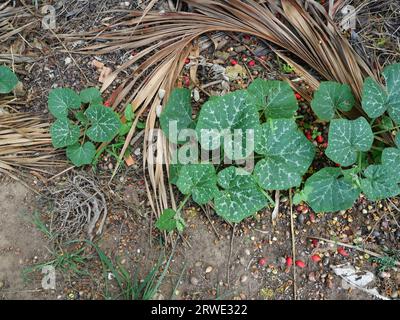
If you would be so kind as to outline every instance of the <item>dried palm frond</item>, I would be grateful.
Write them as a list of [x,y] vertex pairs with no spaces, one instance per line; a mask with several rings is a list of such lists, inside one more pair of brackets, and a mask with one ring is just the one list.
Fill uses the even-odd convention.
[[[171,12],[165,13],[149,12],[144,16],[139,12],[132,12],[113,25],[101,29],[75,35],[60,35],[67,40],[91,40],[93,44],[80,50],[81,53],[94,54],[108,53],[117,50],[141,50],[109,76],[104,83],[102,90],[106,89],[121,72],[132,73],[125,81],[125,86],[114,103],[114,109],[123,101],[131,103],[139,116],[147,114],[144,155],[144,166],[148,172],[149,179],[148,190],[150,202],[155,212],[159,213],[168,206],[168,190],[172,193],[171,186],[167,187],[165,183],[168,167],[157,163],[153,164],[151,160],[164,158],[168,163],[168,143],[162,133],[157,132],[154,138],[149,144],[150,131],[157,126],[156,108],[161,102],[157,93],[162,89],[166,90],[165,100],[175,85],[184,64],[184,59],[203,36],[218,31],[250,34],[274,44],[277,55],[295,68],[313,91],[318,85],[320,81],[307,70],[313,69],[321,78],[349,84],[360,101],[363,80],[364,76],[374,76],[367,64],[358,56],[333,22],[323,6],[315,1],[285,0],[268,0],[264,1],[246,0],[183,0],[192,8],[193,12]],[[128,135],[121,155],[123,155],[135,132],[135,124]],[[362,109],[358,107],[357,114],[362,113]],[[295,56],[296,61],[287,55]]]
[[41,118],[29,113],[0,113],[0,172],[14,176],[21,169],[25,169],[37,172],[48,173],[47,168],[62,165],[64,161],[55,160],[56,153],[52,146],[49,131],[49,123],[44,122]]

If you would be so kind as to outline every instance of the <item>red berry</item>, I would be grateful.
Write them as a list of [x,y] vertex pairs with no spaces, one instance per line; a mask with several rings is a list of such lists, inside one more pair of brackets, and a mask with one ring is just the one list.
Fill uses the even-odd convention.
[[345,257],[348,257],[349,255],[349,254],[343,247],[339,247],[337,250],[337,252],[341,255]]
[[310,213],[309,217],[310,215],[310,220],[313,224],[315,221],[315,217],[314,213]]
[[342,166],[338,163],[335,163],[336,168],[337,167],[338,167]]
[[291,267],[293,263],[293,259],[291,257],[287,257],[286,260],[286,265],[287,267]]
[[104,106],[109,107],[111,106],[111,102],[109,98],[108,101],[107,99],[104,103]]
[[317,142],[320,143],[320,144],[324,142],[324,139],[322,135],[318,135],[316,139]]
[[316,255],[312,255],[311,258],[313,261],[317,263],[317,262],[321,261],[321,257],[319,255],[315,254]]
[[303,211],[303,205],[299,205],[296,207],[296,211],[300,213]]
[[183,79],[184,85],[185,87],[189,87],[190,83],[190,80],[188,76],[184,76]]
[[260,258],[258,262],[261,267],[265,265],[266,263],[266,259],[265,258],[261,258],[261,260]]
[[247,34],[246,34],[242,37],[246,40],[250,40],[251,36]]
[[312,139],[312,134],[308,131],[307,130],[305,134],[307,139],[311,141]]
[[296,260],[295,264],[296,264],[297,267],[304,268],[306,266],[304,262],[301,260]]
[[295,96],[297,100],[300,100],[302,98],[300,94],[299,93],[295,93]]
[[326,149],[328,147],[328,143],[326,142],[325,141],[322,145],[322,147]]
[[311,244],[312,242],[312,246],[316,248],[318,245],[318,240],[316,239],[312,239]]
[[254,67],[256,63],[254,62],[256,61],[252,60],[248,62],[248,66],[250,67]]
[[185,64],[189,64],[191,60],[188,58],[185,59]]
[[239,64],[238,63],[235,59],[231,59],[230,62],[232,66]]

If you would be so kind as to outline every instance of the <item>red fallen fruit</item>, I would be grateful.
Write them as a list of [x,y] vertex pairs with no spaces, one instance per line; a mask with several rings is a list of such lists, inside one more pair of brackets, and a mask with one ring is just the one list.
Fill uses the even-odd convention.
[[335,163],[336,168],[337,167],[338,167],[342,166],[338,163]]
[[325,141],[322,145],[322,147],[326,149],[328,147],[328,143],[326,142]]
[[337,250],[337,252],[341,255],[345,257],[348,257],[349,255],[349,254],[343,247],[339,247]]
[[256,61],[252,60],[248,62],[248,66],[250,67],[254,67],[256,63],[254,62]]
[[261,258],[261,260],[260,258],[258,262],[261,267],[265,265],[266,263],[266,259],[265,258]]
[[295,96],[297,100],[300,100],[302,98],[300,94],[299,93],[295,93]]
[[309,218],[310,216],[310,220],[313,224],[314,223],[316,219],[315,220],[315,216],[314,213],[310,213]]
[[184,85],[185,87],[189,87],[190,83],[190,81],[189,77],[185,76],[183,78]]
[[299,205],[296,207],[296,211],[300,213],[303,211],[303,205]]
[[312,135],[308,130],[306,133],[306,138],[311,141],[312,141]]
[[185,64],[189,64],[191,60],[188,58],[185,59]]
[[318,241],[317,239],[312,239],[311,243],[314,248],[316,248],[317,247],[319,242]]
[[304,262],[301,260],[296,260],[295,264],[297,267],[304,268],[306,266]]
[[232,66],[239,64],[238,63],[235,59],[231,59],[230,62]]
[[104,103],[104,106],[109,107],[111,106],[111,102],[109,98],[108,101],[107,99]]
[[319,263],[317,262],[321,261],[321,257],[319,255],[315,254],[316,255],[312,255],[311,258],[314,262]]
[[316,138],[316,141],[320,144],[324,142],[324,139],[322,135],[318,135]]
[[293,263],[293,259],[291,257],[287,257],[286,260],[286,265],[287,267],[291,267]]

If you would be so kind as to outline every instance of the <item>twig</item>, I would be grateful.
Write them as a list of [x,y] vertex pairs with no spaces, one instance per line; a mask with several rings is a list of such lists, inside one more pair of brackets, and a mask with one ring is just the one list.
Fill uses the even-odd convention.
[[[292,251],[293,261],[296,261],[295,250],[295,239],[294,226],[293,213],[292,194],[292,189],[289,189],[290,212],[291,230],[292,247]],[[293,286],[294,300],[297,300],[297,296],[296,271],[296,265],[294,265],[293,268]]]
[[60,172],[53,176],[46,180],[49,181],[50,181],[60,176],[74,168],[76,167],[74,166],[72,166]]
[[[205,214],[212,228],[218,239],[222,238],[221,237],[217,230],[216,229],[210,218],[208,214],[208,209],[207,209],[202,206],[200,206]],[[209,208],[208,205],[207,208]]]
[[227,269],[227,280],[228,288],[230,288],[230,263],[232,254],[233,246],[233,242],[235,230],[236,224],[236,222],[233,226],[232,230],[232,234],[230,244],[230,248],[228,260]]
[[275,221],[278,215],[279,210],[280,194],[279,190],[276,190],[275,193],[275,206],[273,210],[271,215],[272,221]]
[[[310,239],[315,239],[338,245],[349,248],[357,250],[365,253],[371,256],[377,257],[378,258],[382,258],[386,256],[374,252],[367,249],[365,249],[349,244],[338,241],[330,240],[325,238],[319,237],[307,237]],[[397,261],[395,262],[397,266],[400,266],[400,262]]]

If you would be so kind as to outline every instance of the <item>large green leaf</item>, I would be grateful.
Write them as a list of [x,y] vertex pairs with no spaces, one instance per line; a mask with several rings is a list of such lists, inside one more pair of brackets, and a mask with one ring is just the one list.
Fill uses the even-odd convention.
[[18,78],[17,77],[12,71],[12,70],[5,66],[0,66],[0,92],[1,94],[5,94],[9,93],[14,89],[18,82]]
[[117,113],[116,114],[113,110],[102,105],[91,105],[85,112],[86,117],[90,120],[91,126],[86,133],[91,140],[95,142],[106,142],[111,141],[118,132],[122,124]]
[[214,198],[215,194],[219,191],[216,185],[217,178],[214,166],[211,164],[189,164],[182,167],[179,173],[179,177],[177,181],[177,186],[181,193],[187,195],[191,194],[194,201],[199,204],[205,204]]
[[[166,105],[160,116],[160,124],[161,128],[164,133],[172,143],[177,143],[186,142],[181,139],[178,139],[181,130],[190,128],[194,128],[194,123],[192,117],[191,94],[189,89],[183,88],[175,88],[172,92]],[[177,132],[173,131],[177,130]]]
[[69,88],[57,88],[51,90],[49,94],[48,101],[48,107],[51,114],[57,118],[66,118],[68,115],[68,109],[76,109],[80,108],[81,104],[81,99],[79,95]]
[[79,140],[80,132],[80,128],[72,123],[71,121],[66,118],[60,118],[55,121],[52,125],[50,129],[51,139],[52,137],[52,143],[55,148],[60,148],[75,144]]
[[306,201],[315,212],[325,212],[345,210],[351,207],[356,199],[358,198],[360,192],[358,188],[353,185],[348,179],[345,179],[340,168],[327,167],[322,169],[307,179],[305,186],[299,197],[298,196],[295,202],[299,202],[301,200]]
[[239,222],[255,213],[266,205],[266,198],[257,185],[253,177],[243,170],[231,166],[218,173],[218,184],[225,189],[218,192],[215,196],[214,200],[216,213],[228,221],[233,222]]
[[259,110],[264,110],[265,114],[267,118],[292,118],[298,107],[297,100],[293,91],[288,83],[282,81],[272,80],[255,79],[248,87],[249,97],[250,104],[256,105]]
[[66,154],[67,156],[75,166],[80,166],[88,164],[91,164],[96,153],[96,149],[94,144],[88,141],[83,144],[77,143],[73,145],[68,146],[66,150]]
[[265,156],[265,158],[259,161],[255,167],[254,174],[258,182],[264,189],[271,190],[283,190],[300,185],[303,175],[307,170],[311,164],[315,154],[315,149],[313,145],[298,128],[294,120],[288,119],[269,119],[266,123],[262,125],[261,133],[256,136],[256,152]]
[[364,83],[362,98],[362,104],[363,108],[370,118],[376,118],[382,115],[386,111],[388,111],[389,115],[396,124],[400,125],[400,64],[398,63],[387,66],[382,73],[385,79],[386,85],[384,89],[371,78],[367,78]]
[[326,156],[330,158],[333,161],[343,166],[348,166],[354,164],[357,159],[357,154],[360,152],[366,152],[370,150],[374,139],[374,135],[369,124],[365,118],[361,117],[355,120],[339,119],[334,119],[330,124],[328,139],[328,147],[326,150]]
[[327,81],[321,83],[319,87],[314,94],[314,97],[311,103],[311,107],[319,119],[329,121],[333,118],[337,109],[344,111],[350,111],[355,104],[355,100],[351,90],[350,86],[346,84],[342,84],[335,82]]
[[383,199],[395,196],[400,193],[400,189],[398,184],[396,180],[392,175],[391,170],[388,170],[388,167],[383,165],[370,165],[364,172],[365,179],[361,179],[361,189],[368,199],[374,201]]
[[385,148],[382,153],[382,165],[385,166],[390,173],[390,175],[396,182],[400,183],[400,136],[399,132],[396,136],[395,143],[396,141],[396,147]]
[[96,88],[91,87],[93,88],[87,88],[81,91],[80,94],[81,101],[82,103],[101,104],[103,101],[101,96],[101,92]]
[[[240,90],[208,101],[202,106],[199,117],[196,129],[202,147],[206,150],[213,150],[224,145],[224,151],[227,157],[233,160],[243,159],[249,156],[254,150],[254,135],[260,127],[258,113],[256,107],[248,103],[248,92]],[[212,133],[205,139],[205,134]]]

